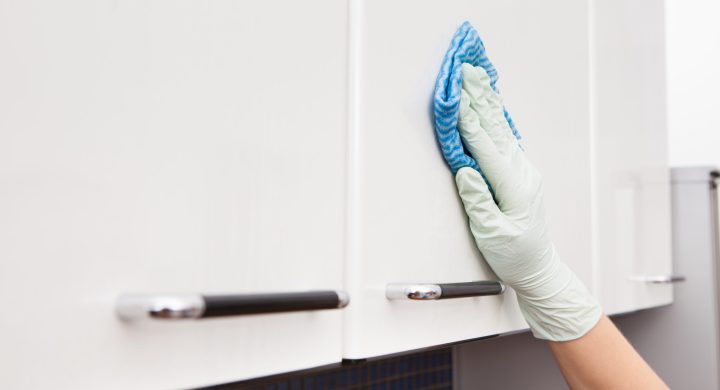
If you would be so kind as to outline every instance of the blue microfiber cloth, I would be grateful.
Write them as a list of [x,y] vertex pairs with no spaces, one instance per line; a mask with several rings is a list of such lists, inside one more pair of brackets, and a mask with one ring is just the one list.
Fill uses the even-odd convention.
[[[466,63],[484,68],[490,78],[492,87],[497,93],[496,83],[498,79],[497,71],[487,57],[484,45],[477,32],[469,22],[465,21],[456,32],[445,56],[436,83],[434,99],[435,130],[444,157],[454,174],[462,167],[471,167],[476,170],[480,170],[475,160],[465,153],[457,126],[462,80],[462,64]],[[521,138],[508,112],[504,110],[505,117],[516,138]]]

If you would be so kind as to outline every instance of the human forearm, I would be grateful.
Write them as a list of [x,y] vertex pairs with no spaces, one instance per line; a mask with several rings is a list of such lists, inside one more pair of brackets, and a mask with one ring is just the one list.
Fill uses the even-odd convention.
[[607,316],[603,316],[594,328],[582,337],[571,341],[548,343],[563,374],[569,386],[573,389],[604,389],[629,390],[646,389],[650,390],[668,388],[629,343]]

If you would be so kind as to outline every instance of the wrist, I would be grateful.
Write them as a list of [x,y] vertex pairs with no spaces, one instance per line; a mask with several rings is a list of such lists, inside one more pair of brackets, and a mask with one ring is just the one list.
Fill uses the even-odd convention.
[[552,341],[567,341],[580,338],[593,328],[602,316],[602,310],[599,304],[582,282],[567,265],[555,257],[543,271],[520,283],[516,290],[518,302],[522,313],[529,325],[535,337]]

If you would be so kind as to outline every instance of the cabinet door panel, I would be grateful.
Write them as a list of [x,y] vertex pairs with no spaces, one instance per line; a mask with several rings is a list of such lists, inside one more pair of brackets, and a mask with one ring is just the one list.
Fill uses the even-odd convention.
[[[341,288],[342,275],[346,72],[346,4],[332,0],[249,2],[225,1],[4,1],[0,6],[0,51],[4,52],[0,68],[0,224],[1,365],[0,388],[186,388],[326,364],[340,360],[341,313],[337,311],[300,312],[211,320],[123,324],[114,316],[114,299],[120,293],[247,293]],[[308,23],[308,18],[321,9],[324,17]]]
[[351,21],[352,43],[357,46],[352,64],[351,116],[356,119],[350,130],[353,142],[350,173],[352,197],[349,228],[348,285],[354,302],[346,313],[345,358],[360,358],[517,330],[526,327],[511,291],[500,297],[466,298],[427,302],[388,302],[383,295],[386,284],[397,282],[461,282],[496,278],[475,247],[451,172],[444,162],[434,137],[431,97],[438,68],[455,30],[464,20],[469,20],[478,30],[500,75],[499,87],[524,139],[525,149],[544,176],[546,204],[551,233],[563,257],[586,283],[591,283],[588,71],[587,8],[582,2],[553,1],[540,4],[530,1],[493,2],[455,0],[441,4],[430,1],[371,1],[355,2],[356,17]]
[[672,286],[667,284],[655,284],[636,281],[636,277],[668,275],[672,272],[671,253],[670,183],[667,159],[667,135],[665,90],[664,3],[649,1],[633,2],[613,1],[593,1],[594,84],[594,143],[596,163],[597,249],[598,294],[607,313],[617,313],[666,304],[672,302]]

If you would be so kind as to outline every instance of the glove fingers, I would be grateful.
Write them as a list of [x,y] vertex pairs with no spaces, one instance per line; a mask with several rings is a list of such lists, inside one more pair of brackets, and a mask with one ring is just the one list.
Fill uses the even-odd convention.
[[513,135],[504,115],[501,97],[491,88],[490,79],[485,70],[481,66],[474,67],[466,62],[463,66],[462,88],[470,97],[470,106],[477,114],[481,125],[495,144],[500,152],[504,154],[513,146],[517,145],[517,141]]
[[504,108],[501,96],[491,88],[489,81],[484,87],[484,91],[483,95],[485,99],[484,102],[487,104],[490,115],[496,125],[493,130],[493,134],[495,134],[495,138],[502,140],[498,142],[500,152],[504,154],[512,154],[521,151],[518,139],[515,137],[504,113]]
[[467,63],[463,65],[463,88],[461,94],[461,116],[463,120],[458,122],[458,129],[470,153],[474,157],[494,192],[497,203],[502,211],[513,210],[517,208],[513,201],[514,195],[520,192],[521,188],[525,183],[526,178],[521,177],[526,171],[520,168],[521,175],[510,174],[510,171],[518,171],[518,167],[525,166],[524,155],[505,117],[501,98],[491,87],[489,78],[482,67],[473,67]]
[[487,169],[492,165],[498,161],[501,156],[496,145],[487,133],[480,122],[480,117],[470,106],[473,99],[463,90],[460,96],[460,112],[457,127],[463,142],[472,156],[485,174],[488,174]]
[[461,93],[461,101],[457,126],[463,142],[471,155],[476,161],[492,188],[497,191],[503,185],[503,173],[506,159],[501,155],[496,144],[491,139],[481,124],[479,114],[470,107],[472,99],[464,89]]

